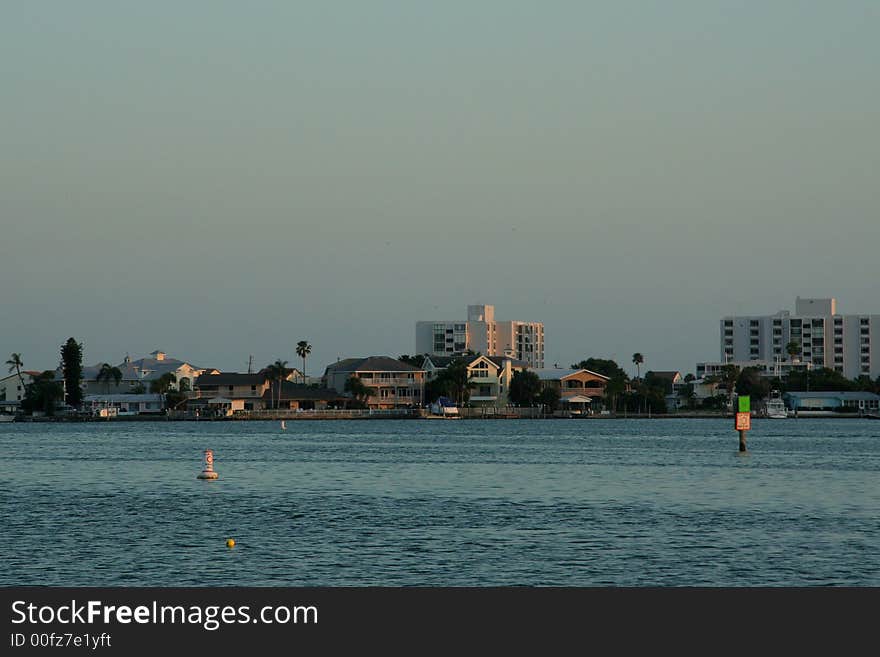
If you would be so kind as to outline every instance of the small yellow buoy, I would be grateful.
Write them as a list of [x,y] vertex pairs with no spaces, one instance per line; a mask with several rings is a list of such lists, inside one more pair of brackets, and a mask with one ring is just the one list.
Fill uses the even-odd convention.
[[234,539],[230,538],[226,540],[226,545],[228,548],[232,548],[235,546],[235,542]]

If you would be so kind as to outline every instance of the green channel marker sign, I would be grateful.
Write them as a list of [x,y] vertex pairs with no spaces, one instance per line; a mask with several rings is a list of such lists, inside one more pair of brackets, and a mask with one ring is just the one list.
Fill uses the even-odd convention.
[[750,413],[750,396],[738,396],[738,409],[740,413]]

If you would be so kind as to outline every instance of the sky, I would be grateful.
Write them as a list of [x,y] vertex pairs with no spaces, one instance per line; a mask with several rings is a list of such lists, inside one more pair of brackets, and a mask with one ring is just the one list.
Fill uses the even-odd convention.
[[693,371],[697,361],[718,359],[720,317],[793,310],[795,296],[835,296],[842,313],[880,313],[877,248],[880,238],[880,80],[880,4],[868,1],[479,1],[270,2],[77,1],[4,2],[0,47],[0,354],[21,353],[26,369],[54,368],[68,336],[83,342],[86,364],[141,357],[158,348],[197,365],[238,372],[282,358],[296,365],[295,344],[304,338],[312,345],[307,374],[318,375],[338,357],[412,354],[417,320],[465,319],[467,304],[494,304],[497,318],[545,322],[546,363],[565,366],[587,357],[613,358],[630,370],[632,353],[643,353],[646,369]]

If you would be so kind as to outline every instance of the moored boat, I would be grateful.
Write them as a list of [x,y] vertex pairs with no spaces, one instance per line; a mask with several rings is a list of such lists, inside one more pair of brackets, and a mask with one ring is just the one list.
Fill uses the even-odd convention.
[[783,400],[777,391],[773,391],[766,403],[766,417],[772,419],[784,419],[788,417],[788,413]]

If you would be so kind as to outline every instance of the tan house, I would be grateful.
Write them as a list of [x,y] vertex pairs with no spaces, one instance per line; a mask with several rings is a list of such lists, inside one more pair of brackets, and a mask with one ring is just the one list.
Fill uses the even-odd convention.
[[[346,382],[352,377],[360,378],[363,383],[373,391],[366,400],[367,407],[378,409],[387,409],[417,407],[422,406],[424,395],[425,371],[396,359],[385,356],[371,356],[371,357],[343,359],[326,367],[323,379],[324,387],[341,391],[345,391]],[[343,392],[346,398],[351,400],[352,394]]]
[[604,402],[605,392],[609,377],[584,369],[538,369],[533,371],[538,375],[543,389],[550,387],[560,391],[560,408],[571,410],[588,411],[601,409]]
[[239,410],[260,410],[264,408],[264,395],[270,387],[270,381],[268,375],[262,372],[254,374],[230,373],[204,374],[196,379],[193,390],[187,404],[188,408],[210,407],[227,408],[232,411]]

